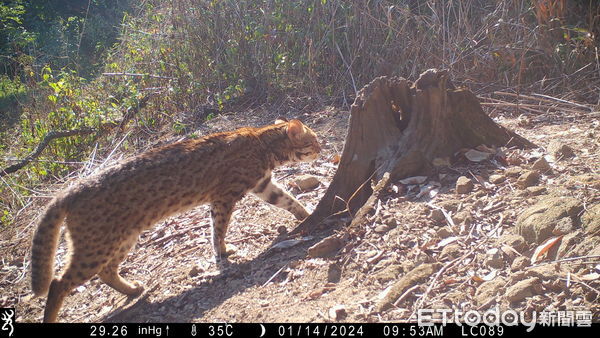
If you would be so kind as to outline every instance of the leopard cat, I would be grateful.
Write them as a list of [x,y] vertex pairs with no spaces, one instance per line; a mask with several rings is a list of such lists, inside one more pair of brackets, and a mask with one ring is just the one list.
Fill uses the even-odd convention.
[[[267,202],[290,212],[300,221],[310,214],[296,199],[271,180],[272,169],[287,163],[312,161],[318,157],[320,147],[316,134],[299,120],[279,121],[274,124],[258,128],[248,127],[229,132],[218,133],[195,139],[189,139],[153,149],[108,168],[75,184],[52,198],[40,219],[32,241],[31,262],[31,279],[33,292],[37,296],[47,295],[44,322],[55,322],[65,297],[71,290],[83,284],[97,274],[103,282],[122,293],[133,296],[143,293],[143,287],[138,281],[130,282],[119,276],[118,268],[142,232],[163,219],[202,204],[210,204],[212,242],[217,262],[224,263],[228,253],[224,238],[234,206],[249,191]],[[70,259],[61,278],[53,278],[55,252],[58,245],[60,225],[64,222],[70,242]]]

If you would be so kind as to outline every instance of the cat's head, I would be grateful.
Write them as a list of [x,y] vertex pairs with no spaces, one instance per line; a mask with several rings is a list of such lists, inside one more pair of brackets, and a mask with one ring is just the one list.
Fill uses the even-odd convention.
[[286,132],[292,146],[289,156],[289,160],[293,162],[306,162],[314,160],[317,158],[321,150],[316,134],[299,120],[294,119],[289,121],[282,121],[278,120],[277,122],[283,123],[287,123]]

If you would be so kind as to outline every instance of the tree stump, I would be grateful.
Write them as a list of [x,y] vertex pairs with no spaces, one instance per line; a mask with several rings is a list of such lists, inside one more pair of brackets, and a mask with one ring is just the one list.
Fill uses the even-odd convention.
[[497,124],[484,113],[476,96],[467,89],[456,89],[449,80],[447,71],[434,69],[424,72],[414,84],[404,78],[394,77],[379,77],[360,90],[351,108],[349,125],[338,169],[329,187],[313,213],[289,234],[310,231],[327,217],[347,213],[357,222],[370,212],[380,193],[391,181],[415,175],[431,168],[433,159],[449,158],[461,148],[472,148],[479,145],[527,148],[536,147],[533,143]]

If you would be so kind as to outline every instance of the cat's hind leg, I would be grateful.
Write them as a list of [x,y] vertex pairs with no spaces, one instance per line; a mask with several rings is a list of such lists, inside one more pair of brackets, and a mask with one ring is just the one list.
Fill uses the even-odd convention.
[[137,234],[135,237],[122,244],[109,261],[98,274],[102,281],[114,289],[124,294],[131,296],[139,296],[144,290],[143,285],[137,281],[130,282],[123,278],[118,272],[118,267],[125,258],[130,250],[137,241]]

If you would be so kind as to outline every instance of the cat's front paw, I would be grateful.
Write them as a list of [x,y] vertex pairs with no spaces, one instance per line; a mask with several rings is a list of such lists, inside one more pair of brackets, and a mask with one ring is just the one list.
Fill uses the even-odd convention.
[[303,208],[304,209],[300,209],[295,212],[294,213],[295,218],[298,220],[303,220],[307,218],[310,214],[307,210]]
[[234,246],[234,245],[228,244],[221,248],[215,255],[215,259],[218,264],[221,261],[226,261],[231,257],[235,255],[237,251],[237,247]]

